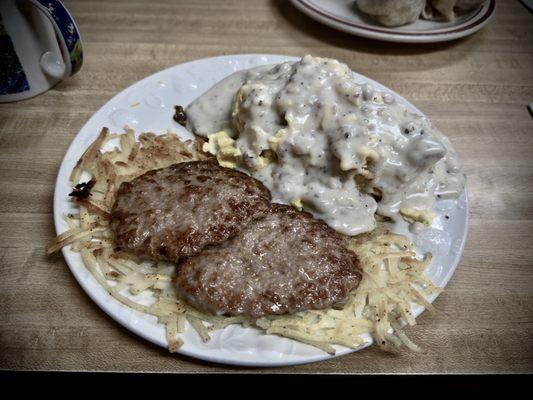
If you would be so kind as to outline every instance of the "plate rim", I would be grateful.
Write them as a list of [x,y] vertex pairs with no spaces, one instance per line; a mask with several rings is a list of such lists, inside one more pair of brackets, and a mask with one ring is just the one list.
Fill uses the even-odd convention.
[[[406,31],[397,31],[393,28],[357,24],[329,12],[316,5],[310,0],[291,0],[292,4],[298,9],[309,17],[332,28],[354,35],[374,39],[392,42],[413,43],[433,43],[453,40],[468,36],[476,32],[482,28],[490,21],[494,14],[496,6],[496,0],[490,0],[480,6],[475,14],[470,18],[459,25],[426,32]],[[477,20],[471,21],[477,17]]]
[[[261,53],[245,53],[202,58],[174,65],[152,74],[134,83],[117,93],[94,112],[73,138],[60,164],[55,182],[53,201],[54,226],[57,235],[62,229],[62,215],[64,211],[59,204],[66,199],[60,198],[60,181],[67,167],[68,155],[75,152],[77,147],[77,140],[84,136],[82,132],[90,126],[94,120],[98,119],[97,114],[111,104],[124,93],[153,79],[157,75],[167,73],[177,67],[182,67],[198,62],[230,60],[243,57],[247,59],[258,57],[276,58],[287,61],[299,60],[296,56]],[[326,353],[308,356],[299,356],[295,359],[264,362],[260,360],[241,360],[219,356],[204,356],[184,347],[178,350],[179,354],[185,356],[217,364],[251,367],[274,367],[298,365],[331,359],[355,352],[370,346],[373,342],[369,342],[355,349],[343,348],[334,355],[330,355]],[[115,321],[128,330],[148,341],[162,347],[167,348],[166,338],[164,343],[158,341],[145,332],[136,324],[127,323],[118,315],[113,312],[110,308],[114,301],[131,311],[137,312],[107,294],[105,300],[98,297],[98,293],[92,291],[88,283],[77,270],[76,266],[72,262],[72,258],[79,255],[71,251],[69,246],[61,249],[65,261],[71,272],[82,289],[97,306]],[[465,186],[464,194],[465,198],[465,217],[463,234],[461,238],[461,246],[457,254],[457,258],[446,275],[443,279],[443,287],[445,287],[455,272],[461,260],[465,248],[469,222],[469,204],[467,190],[467,186]],[[364,75],[354,72],[358,76],[363,78],[382,89],[387,90],[403,102],[407,103],[417,112],[424,116],[425,114],[401,95],[378,82]],[[439,295],[430,297],[430,302],[434,301]],[[90,275],[90,280],[94,280],[94,276]],[[98,284],[101,289],[106,290]],[[71,174],[67,171],[67,176]],[[425,310],[423,308],[419,314]]]

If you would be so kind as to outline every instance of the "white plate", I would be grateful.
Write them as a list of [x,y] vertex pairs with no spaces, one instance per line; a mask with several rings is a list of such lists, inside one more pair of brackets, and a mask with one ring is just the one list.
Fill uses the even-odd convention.
[[[104,126],[115,132],[121,132],[125,124],[135,129],[137,133],[148,131],[163,133],[170,129],[184,138],[190,138],[191,134],[172,120],[174,105],[186,105],[224,77],[236,71],[264,64],[278,63],[289,60],[297,60],[293,57],[270,55],[234,55],[198,60],[172,67],[142,80],[119,93],[94,114],[74,139],[66,154],[59,171],[54,196],[54,215],[56,231],[60,233],[68,229],[62,218],[62,214],[75,211],[68,197],[71,187],[68,179],[71,171],[78,159]],[[255,366],[276,366],[306,363],[326,359],[331,356],[315,348],[292,340],[271,335],[265,335],[255,329],[234,325],[213,333],[210,343],[203,343],[193,329],[187,329],[183,338],[185,343],[179,353],[205,360],[228,364]],[[438,203],[436,228],[428,230],[414,238],[421,250],[432,250],[434,259],[429,269],[429,275],[438,286],[445,286],[456,268],[464,247],[467,229],[468,204],[465,194],[457,201],[443,201]],[[101,287],[84,266],[79,254],[64,247],[63,254],[74,276],[85,291],[102,309],[123,326],[142,337],[160,346],[167,347],[164,328],[157,324],[155,317],[142,314],[125,306],[113,298]],[[363,76],[355,74],[358,82],[374,84],[376,88],[393,93],[381,85]],[[422,113],[397,94],[397,99],[415,112]],[[338,346],[337,357],[354,351]],[[444,213],[451,218],[444,219]],[[419,308],[416,315],[423,311]]]
[[448,41],[471,35],[488,23],[495,10],[495,0],[488,0],[476,10],[460,16],[452,22],[434,21],[419,19],[413,23],[404,26],[391,28],[381,26],[363,13],[357,7],[354,0],[291,0],[295,7],[317,21],[339,30],[352,34],[368,38],[392,42],[423,43]]

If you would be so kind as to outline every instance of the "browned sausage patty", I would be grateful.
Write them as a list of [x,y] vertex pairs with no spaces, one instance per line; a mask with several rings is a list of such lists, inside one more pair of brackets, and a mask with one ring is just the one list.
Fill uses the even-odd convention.
[[162,169],[150,171],[130,182],[124,183],[120,186],[112,213],[112,225],[120,248],[131,251],[139,257],[176,262],[180,257],[194,255],[207,245],[218,244],[237,234],[254,219],[263,217],[270,208],[270,192],[258,181],[241,172],[219,166],[210,161],[196,161],[177,164]]
[[220,315],[237,315],[242,314],[255,318],[269,314],[281,314],[313,309],[324,309],[341,300],[358,285],[361,278],[361,270],[355,254],[344,247],[342,237],[322,221],[316,220],[309,213],[295,211],[291,206],[273,204],[270,212],[265,218],[253,221],[238,235],[220,245],[206,248],[195,256],[180,261],[174,281],[178,293],[194,306],[201,310]]

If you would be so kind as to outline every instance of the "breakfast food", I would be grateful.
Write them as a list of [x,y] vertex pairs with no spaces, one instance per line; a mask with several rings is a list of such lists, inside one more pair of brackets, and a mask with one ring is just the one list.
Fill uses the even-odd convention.
[[[213,332],[232,323],[255,327],[266,333],[288,337],[334,354],[336,344],[355,348],[368,342],[368,334],[384,350],[403,345],[419,350],[404,334],[403,324],[415,325],[416,305],[432,308],[427,299],[440,291],[424,274],[432,258],[430,253],[419,255],[409,237],[392,233],[391,229],[419,228],[432,226],[434,215],[432,209],[436,198],[455,198],[463,189],[464,177],[449,141],[424,118],[407,111],[393,96],[357,82],[348,67],[335,60],[306,56],[299,61],[259,67],[231,75],[191,103],[178,119],[199,136],[196,141],[183,142],[171,132],[160,136],[143,132],[137,139],[131,129],[118,136],[105,129],[79,160],[71,176],[76,211],[63,216],[68,229],[57,237],[48,252],[70,245],[70,251],[78,252],[86,267],[109,295],[139,312],[157,317],[157,321],[164,325],[170,352],[178,350],[193,331],[208,342]],[[222,334],[214,344],[225,346]]]
[[425,7],[426,0],[356,0],[356,4],[361,11],[370,16],[382,25],[392,27],[399,26],[411,23],[418,19]]
[[[123,135],[112,134],[104,128],[101,133],[82,156],[71,174],[72,187],[87,188],[82,196],[74,196],[77,212],[63,215],[68,229],[58,235],[48,249],[49,254],[67,246],[71,252],[78,253],[87,269],[106,292],[119,302],[140,313],[153,316],[164,326],[169,352],[176,352],[183,346],[186,333],[186,323],[207,342],[213,332],[232,324],[256,327],[266,333],[283,336],[311,345],[331,354],[336,354],[335,344],[356,348],[368,342],[364,335],[371,335],[377,345],[387,351],[403,345],[415,351],[421,350],[406,335],[401,325],[403,320],[410,325],[415,325],[414,311],[417,304],[432,309],[427,297],[440,292],[424,274],[431,261],[431,254],[426,254],[423,259],[417,257],[413,244],[406,236],[392,234],[381,225],[369,233],[346,239],[346,247],[355,253],[362,271],[362,276],[357,290],[350,291],[342,302],[326,309],[302,311],[293,314],[267,315],[254,319],[243,315],[227,317],[201,312],[176,295],[175,285],[171,281],[176,275],[176,264],[161,261],[141,260],[130,252],[117,249],[115,236],[110,224],[110,212],[120,183],[132,180],[146,172],[179,163],[205,159],[205,155],[197,150],[194,143],[181,141],[176,135],[168,133],[158,136],[145,132],[136,139],[132,130],[128,129]],[[120,147],[104,150],[110,140],[119,140]]]
[[485,2],[485,0],[356,0],[355,2],[359,10],[371,17],[380,24],[389,27],[397,27],[415,22],[420,17],[431,20],[440,20],[453,21],[458,15],[475,9]]
[[142,258],[177,262],[179,258],[194,255],[206,246],[219,244],[237,234],[254,219],[264,217],[270,208],[270,193],[261,183],[241,172],[221,167],[211,161],[193,161],[176,164],[165,168],[149,171],[129,182],[122,183],[118,191],[112,213],[111,225],[116,234],[117,242],[121,249],[130,251]]
[[397,221],[407,215],[416,216],[413,226],[419,228],[430,225],[433,217],[432,211],[436,198],[455,198],[462,192],[465,180],[456,155],[448,139],[426,119],[409,111],[391,95],[377,90],[370,85],[356,82],[352,71],[344,64],[332,59],[312,57],[308,55],[297,62],[287,62],[274,66],[263,66],[235,73],[211,88],[187,107],[188,127],[196,134],[208,139],[203,150],[215,155],[221,165],[239,169],[258,179],[271,191],[274,201],[292,205],[311,213],[339,232],[351,236],[370,231],[376,227],[376,214]]
[[252,222],[236,236],[222,244],[205,249],[196,256],[179,261],[174,281],[178,293],[192,305],[203,311],[218,315],[244,315],[251,318],[258,318],[265,315],[285,314],[314,309],[325,309],[344,299],[349,292],[357,286],[361,278],[361,271],[356,255],[346,248],[343,237],[324,223],[313,218],[310,214],[298,211],[288,205],[274,204],[266,217]]
[[430,16],[433,19],[438,19],[442,17],[448,21],[452,21],[456,18],[457,14],[459,14],[470,11],[475,9],[485,2],[485,0],[429,0],[426,9],[426,14]]

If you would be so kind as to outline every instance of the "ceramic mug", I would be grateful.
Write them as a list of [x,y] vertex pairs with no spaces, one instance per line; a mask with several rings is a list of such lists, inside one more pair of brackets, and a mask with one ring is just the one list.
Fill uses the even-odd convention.
[[44,92],[66,78],[78,72],[82,64],[83,56],[82,47],[79,32],[73,19],[67,10],[59,0],[0,0],[0,102],[16,101],[29,98]]

